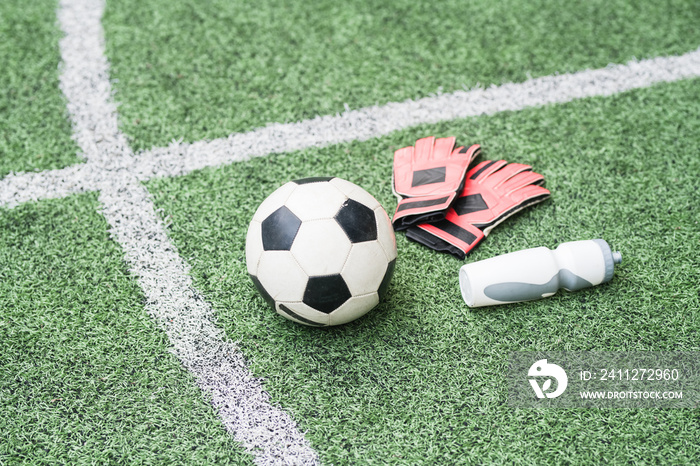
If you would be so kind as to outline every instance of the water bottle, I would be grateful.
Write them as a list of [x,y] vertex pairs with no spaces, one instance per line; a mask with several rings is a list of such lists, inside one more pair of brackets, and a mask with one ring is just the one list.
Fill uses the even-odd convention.
[[561,243],[554,251],[544,247],[533,248],[510,253],[465,265],[460,268],[459,279],[462,296],[469,307],[476,307],[533,300],[553,295],[561,288],[573,291],[607,282],[612,279],[615,265],[621,263],[622,257],[619,251],[613,252],[607,242],[601,239]]

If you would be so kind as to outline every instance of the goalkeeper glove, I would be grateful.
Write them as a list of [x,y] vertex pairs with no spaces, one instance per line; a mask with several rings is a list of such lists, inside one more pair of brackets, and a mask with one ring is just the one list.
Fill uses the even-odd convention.
[[467,173],[464,187],[459,197],[449,209],[444,220],[432,223],[423,223],[407,229],[407,237],[438,251],[449,252],[462,259],[501,222],[528,206],[542,201],[549,197],[550,192],[542,186],[544,179],[542,175],[532,172],[531,166],[501,161],[482,161]]
[[417,224],[437,221],[445,218],[446,211],[463,187],[465,174],[470,163],[479,154],[480,146],[476,144],[468,148],[462,147],[453,150],[455,142],[455,137],[442,138],[428,137],[417,140],[415,145],[397,150],[394,155],[393,172],[393,190],[399,201],[392,220],[395,230],[403,230]]

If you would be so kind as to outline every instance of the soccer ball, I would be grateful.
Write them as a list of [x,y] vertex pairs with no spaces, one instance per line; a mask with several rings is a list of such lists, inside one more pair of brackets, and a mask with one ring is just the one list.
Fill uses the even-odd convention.
[[378,201],[360,187],[343,179],[319,177],[288,182],[275,191],[259,206],[249,226],[246,241],[247,270],[259,292],[277,313],[293,321],[312,326],[327,326],[343,324],[359,318],[377,305],[385,293],[392,275],[397,255],[394,232],[387,214]]

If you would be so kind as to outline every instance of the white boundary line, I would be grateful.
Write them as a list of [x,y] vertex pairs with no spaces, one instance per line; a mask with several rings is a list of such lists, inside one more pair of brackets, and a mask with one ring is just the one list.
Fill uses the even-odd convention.
[[[274,124],[245,133],[237,133],[225,138],[191,143],[174,142],[167,146],[144,151],[127,160],[121,160],[116,167],[127,171],[141,181],[159,177],[184,175],[198,169],[223,165],[260,156],[356,140],[366,140],[416,125],[522,109],[590,97],[606,96],[663,82],[671,82],[700,76],[700,49],[678,56],[662,57],[609,66],[605,68],[536,78],[524,82],[464,91],[349,111],[335,116],[325,116],[288,124]],[[110,172],[92,168],[88,159],[88,163],[46,172],[10,174],[0,181],[0,206],[11,207],[27,201],[66,196],[73,193],[97,190],[101,183],[110,179]]]
[[110,234],[122,247],[131,271],[137,278],[146,298],[146,309],[168,336],[173,352],[194,376],[200,388],[208,394],[225,426],[259,464],[318,464],[317,455],[289,415],[280,409],[271,405],[260,381],[251,374],[241,353],[217,326],[214,311],[193,286],[188,266],[182,259],[168,237],[147,190],[133,171],[133,155],[124,135],[119,131],[117,113],[109,81],[109,66],[104,53],[104,40],[101,22],[104,6],[103,0],[61,0],[58,11],[58,20],[65,34],[59,45],[63,62],[60,77],[60,86],[66,97],[73,125],[74,136],[87,161],[80,169],[59,171],[60,175],[87,176],[89,184],[68,184],[84,191],[86,187],[98,189],[102,212],[110,226]]
[[515,84],[508,84],[441,95],[349,111],[337,116],[325,116],[290,124],[274,124],[246,133],[234,134],[226,138],[188,144],[174,143],[164,148],[156,148],[137,154],[138,166],[134,168],[141,180],[154,177],[183,175],[195,170],[245,160],[254,157],[357,140],[362,141],[414,126],[476,116],[493,114],[504,111],[515,111],[555,103],[562,103],[587,97],[606,96],[662,82],[670,82],[700,75],[700,49],[683,55],[630,62],[625,65],[611,65],[602,69],[542,77]]

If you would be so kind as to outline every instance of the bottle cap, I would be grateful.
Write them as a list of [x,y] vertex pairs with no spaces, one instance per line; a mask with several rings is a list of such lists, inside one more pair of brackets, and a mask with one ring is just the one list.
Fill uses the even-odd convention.
[[595,239],[591,241],[594,241],[600,247],[603,254],[604,264],[605,268],[605,272],[604,277],[601,283],[609,282],[613,277],[615,264],[620,264],[622,260],[622,254],[618,251],[613,252],[608,244],[605,240],[601,239]]

